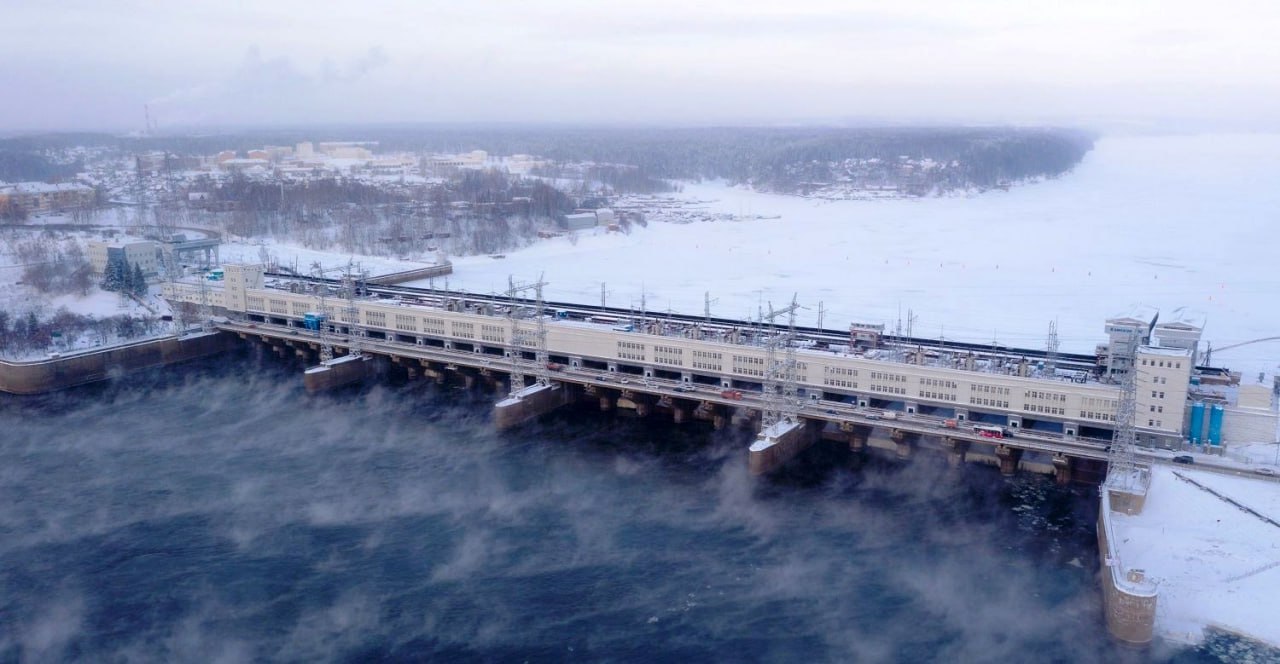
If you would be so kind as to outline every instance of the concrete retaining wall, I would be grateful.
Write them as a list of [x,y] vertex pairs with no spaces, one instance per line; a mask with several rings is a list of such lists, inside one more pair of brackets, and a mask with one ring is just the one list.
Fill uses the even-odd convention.
[[[1103,487],[1101,497],[1097,528],[1106,623],[1110,634],[1118,640],[1135,645],[1145,645],[1153,640],[1157,597],[1157,587],[1145,577],[1141,570],[1125,569],[1118,554],[1111,546],[1114,536],[1110,519],[1112,510],[1111,491]],[[1132,508],[1135,502],[1126,500],[1126,507]]]
[[235,335],[223,333],[200,333],[180,338],[168,337],[126,345],[67,355],[58,358],[26,362],[0,361],[0,392],[22,395],[31,395],[51,392],[100,381],[135,371],[187,361],[218,354],[236,346],[237,339]]

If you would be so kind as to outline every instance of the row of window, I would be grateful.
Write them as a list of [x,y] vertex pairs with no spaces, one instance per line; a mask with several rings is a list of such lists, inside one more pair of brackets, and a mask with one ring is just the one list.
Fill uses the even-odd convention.
[[1025,398],[1056,402],[1065,402],[1067,399],[1065,394],[1029,390],[1024,392]]
[[655,362],[663,364],[678,366],[682,366],[684,349],[679,347],[659,345],[655,345],[654,349],[655,353]]
[[873,384],[869,386],[870,391],[883,393],[905,395],[906,393],[906,389],[901,387],[887,386]]
[[617,344],[617,356],[621,359],[627,359],[643,361],[646,359],[645,352],[645,345],[640,343],[624,341],[619,341]]
[[981,384],[970,384],[970,392],[995,394],[1003,396],[1010,396],[1010,388]]
[[722,354],[718,352],[695,350],[692,353],[693,359],[692,363],[694,368],[705,369],[720,371],[721,367]]
[[1115,415],[1112,413],[1107,413],[1091,411],[1086,411],[1082,410],[1080,413],[1080,417],[1086,419],[1109,421],[1115,421]]
[[935,392],[923,390],[919,392],[919,397],[942,401],[956,402],[957,398],[956,394],[952,393]]
[[869,374],[873,381],[896,382],[906,383],[908,378],[904,375],[886,372],[874,371]]
[[1147,366],[1149,365],[1155,367],[1180,369],[1181,363],[1180,361],[1153,360],[1142,359],[1142,366]]
[[1065,415],[1065,409],[1061,407],[1040,405],[1036,404],[1029,404],[1024,406],[1023,411],[1057,415]]
[[971,396],[969,399],[969,403],[975,405],[980,405],[1007,409],[1009,406],[1009,402],[1002,400]]
[[500,343],[504,343],[506,339],[505,329],[503,326],[482,324],[481,329],[481,339],[485,341]]
[[921,378],[919,382],[921,386],[940,387],[954,390],[957,389],[957,384],[955,381],[931,378]]

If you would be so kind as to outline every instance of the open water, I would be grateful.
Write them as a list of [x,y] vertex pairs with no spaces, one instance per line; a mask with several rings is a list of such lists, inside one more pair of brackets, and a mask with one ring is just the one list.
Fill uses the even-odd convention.
[[909,464],[852,458],[839,444],[820,444],[776,476],[753,480],[745,471],[746,434],[568,409],[514,433],[495,434],[487,420],[492,397],[417,385],[375,385],[319,397],[305,396],[297,370],[228,359],[121,379],[112,384],[33,399],[0,397],[0,662],[53,661],[760,661],[961,662],[1266,661],[1268,656],[1226,637],[1189,651],[1164,646],[1137,652],[1113,645],[1103,629],[1094,534],[1095,492],[1087,487],[1063,489],[1036,475],[1005,479],[989,468],[949,469],[941,458],[923,454]]

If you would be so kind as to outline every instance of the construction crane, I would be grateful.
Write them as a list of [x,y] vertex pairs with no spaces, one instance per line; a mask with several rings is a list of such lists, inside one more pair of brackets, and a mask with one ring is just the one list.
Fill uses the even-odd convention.
[[[1280,341],[1280,336],[1269,337],[1252,340],[1221,347],[1217,349],[1219,352],[1237,348],[1258,343],[1273,341]],[[1211,343],[1208,343],[1204,358],[1203,366],[1212,366],[1211,361],[1212,355],[1215,349],[1213,348]]]
[[[533,346],[535,350],[536,372],[537,382],[543,385],[550,385],[550,372],[546,341],[546,331],[543,313],[543,289],[547,284],[541,274],[537,282],[529,284],[519,284],[510,276],[506,295],[510,302],[508,313],[512,336],[509,354],[510,364],[510,394],[514,395],[525,387],[525,376],[521,367],[524,346]],[[531,331],[520,326],[521,315],[517,295],[530,290],[535,291],[535,304],[534,317],[536,321],[535,330]]]

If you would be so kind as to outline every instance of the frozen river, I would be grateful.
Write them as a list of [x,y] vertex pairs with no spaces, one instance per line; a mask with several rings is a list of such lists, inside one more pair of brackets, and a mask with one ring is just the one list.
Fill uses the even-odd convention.
[[[1206,319],[1205,339],[1219,346],[1280,334],[1280,310],[1274,303],[1280,280],[1273,266],[1280,243],[1280,186],[1280,135],[1103,138],[1073,173],[1055,180],[972,196],[876,201],[824,201],[746,191],[714,183],[687,185],[680,196],[713,210],[778,219],[650,225],[630,233],[547,241],[497,260],[483,256],[456,259],[450,286],[481,292],[503,291],[509,274],[528,282],[545,272],[549,299],[597,303],[605,281],[610,305],[639,307],[643,291],[650,311],[702,312],[705,291],[712,294],[714,315],[753,317],[762,301],[779,306],[795,293],[805,307],[800,323],[815,324],[819,302],[824,303],[826,327],[840,327],[851,321],[893,324],[910,309],[916,314],[915,335],[1044,348],[1050,321],[1056,319],[1063,351],[1090,352],[1103,337],[1103,319],[1139,304],[1158,307],[1166,319],[1182,306]],[[1280,361],[1280,342],[1246,347],[1216,355],[1214,362],[1247,372],[1275,371]]]

